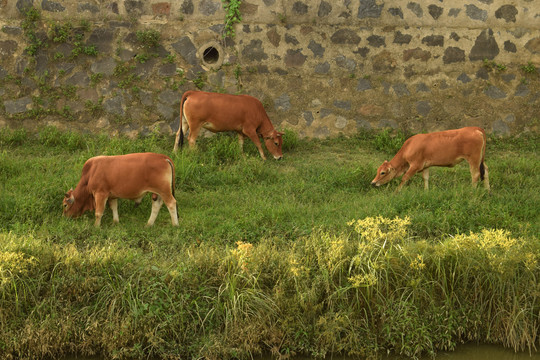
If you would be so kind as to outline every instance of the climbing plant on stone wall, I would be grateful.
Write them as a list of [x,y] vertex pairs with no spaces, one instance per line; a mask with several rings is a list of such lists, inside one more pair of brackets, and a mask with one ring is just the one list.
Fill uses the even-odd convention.
[[225,25],[223,37],[228,37],[226,36],[234,37],[235,35],[234,25],[242,21],[241,13],[240,10],[241,0],[222,0],[223,8],[226,10]]

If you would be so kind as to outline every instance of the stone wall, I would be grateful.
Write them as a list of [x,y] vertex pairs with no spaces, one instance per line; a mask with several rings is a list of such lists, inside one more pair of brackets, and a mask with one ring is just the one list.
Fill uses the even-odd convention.
[[166,133],[177,131],[179,120],[179,99],[185,90],[197,88],[208,91],[251,94],[261,100],[274,124],[281,129],[293,129],[302,136],[321,137],[354,133],[362,129],[399,128],[412,132],[429,131],[469,125],[483,126],[487,131],[503,135],[540,131],[540,87],[538,67],[540,63],[540,3],[536,0],[338,0],[243,0],[241,6],[242,20],[234,26],[235,36],[224,37],[226,17],[221,0],[120,1],[84,0],[0,0],[0,126],[23,126],[34,129],[48,124],[84,131],[122,133],[132,136],[158,129]]

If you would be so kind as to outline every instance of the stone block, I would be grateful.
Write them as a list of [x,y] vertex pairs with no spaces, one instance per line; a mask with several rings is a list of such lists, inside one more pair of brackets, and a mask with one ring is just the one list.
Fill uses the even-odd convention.
[[448,47],[445,51],[443,58],[444,65],[445,64],[449,64],[459,62],[463,62],[466,60],[465,57],[465,51],[457,47]]
[[418,18],[422,18],[423,16],[423,10],[420,4],[413,2],[409,2],[407,5],[407,9],[408,9],[415,14]]
[[484,91],[484,95],[485,94],[491,98],[494,99],[502,99],[507,97],[507,94],[502,90],[495,86],[491,85],[492,86],[488,86]]
[[491,60],[495,58],[499,53],[499,48],[492,29],[484,29],[479,35],[476,39],[474,44],[469,55],[469,60],[474,61],[487,59]]
[[328,62],[324,62],[324,63],[317,64],[314,69],[315,74],[319,74],[323,75],[328,73],[330,69],[330,65]]
[[378,18],[382,15],[381,14],[384,4],[382,4],[378,5],[376,0],[360,0],[357,17],[360,19],[371,18]]
[[125,116],[125,105],[123,97],[121,95],[117,95],[117,96],[111,98],[104,101],[103,103],[103,107],[105,111],[112,114],[121,116]]
[[418,114],[425,117],[426,116],[431,112],[431,105],[429,101],[425,101],[424,100],[416,102],[416,110]]
[[470,19],[477,20],[485,22],[487,19],[487,11],[477,7],[476,5],[472,4],[467,4],[466,6],[465,4],[466,10],[466,14]]
[[43,0],[41,4],[42,8],[44,11],[55,12],[63,12],[65,9],[65,7],[59,3],[48,0]]
[[430,35],[428,36],[427,36],[422,39],[422,43],[427,45],[428,46],[433,46],[431,47],[438,46],[443,47],[444,45],[444,37],[441,35]]
[[515,6],[511,5],[504,5],[497,9],[495,13],[495,17],[498,19],[504,19],[506,23],[511,22],[516,22],[516,16],[518,13],[518,11]]
[[289,95],[285,93],[280,96],[274,100],[274,105],[277,110],[283,111],[287,111],[291,109],[291,106],[290,99]]
[[169,89],[163,91],[158,95],[158,99],[160,102],[170,106],[173,106],[180,103],[180,99],[181,95]]
[[361,40],[361,39],[354,30],[348,29],[341,29],[332,34],[332,35],[330,39],[332,43],[336,44],[340,44],[357,45]]
[[18,43],[14,40],[3,40],[5,41],[0,41],[0,59],[7,59],[11,57],[17,51],[18,47]]
[[167,16],[170,14],[171,4],[168,2],[158,2],[160,3],[156,3],[152,4],[152,10],[153,14],[157,16],[161,16],[163,15]]
[[361,78],[363,79],[359,79],[356,89],[358,91],[365,91],[371,89],[372,89],[371,81],[369,79]]
[[300,1],[295,1],[297,2],[294,2],[292,7],[292,11],[294,15],[306,15],[308,11],[308,5]]
[[199,4],[199,12],[205,16],[209,16],[214,15],[217,11],[221,9],[221,3],[217,1],[209,0],[201,0]]
[[403,51],[403,59],[405,62],[411,60],[409,59],[413,59],[420,60],[426,62],[431,58],[431,53],[428,51],[424,50],[420,48],[416,48],[414,49],[410,49]]
[[428,7],[428,11],[432,18],[436,20],[442,15],[444,9],[443,8],[433,4],[430,4]]
[[180,8],[181,13],[187,15],[192,15],[194,12],[194,8],[193,1],[191,0],[184,0],[181,5]]
[[100,53],[110,53],[113,47],[114,37],[113,30],[108,28],[97,28],[90,35],[88,40],[87,45],[95,45],[99,52]]
[[405,83],[397,83],[392,85],[392,89],[393,89],[395,94],[399,97],[407,96],[411,94],[410,93]]
[[115,60],[111,57],[107,57],[103,59],[92,63],[92,64],[90,68],[93,73],[100,73],[104,75],[109,76],[113,75],[117,64]]
[[320,5],[319,3],[318,14],[317,12],[318,17],[323,17],[327,16],[331,13],[332,9],[332,5],[328,2],[324,1],[321,1]]
[[392,16],[396,16],[401,18],[402,19],[404,18],[403,14],[403,10],[402,12],[401,8],[389,8],[388,11]]
[[298,68],[302,66],[308,57],[303,54],[302,54],[301,50],[294,50],[288,49],[286,54],[284,58],[284,62],[287,67],[294,67]]
[[28,96],[14,100],[8,100],[4,102],[4,104],[5,110],[7,115],[13,115],[26,112],[27,111],[31,109],[31,106],[33,102],[31,96]]
[[95,5],[90,3],[81,3],[77,4],[77,11],[81,13],[87,11],[93,14],[95,14],[99,12],[99,10],[98,6]]
[[525,48],[530,52],[533,54],[540,54],[540,37],[537,37],[530,40],[525,44]]
[[376,35],[372,35],[368,37],[367,40],[370,46],[377,48],[381,47],[382,46],[386,47],[385,38],[386,37]]
[[312,51],[314,56],[320,58],[322,58],[325,52],[325,48],[320,44],[314,41],[315,40],[310,40],[310,42],[308,46],[308,49]]
[[412,38],[412,35],[407,34],[403,34],[399,31],[398,31],[394,34],[394,38],[393,43],[400,44],[409,44]]
[[261,40],[251,40],[249,44],[245,46],[242,50],[242,54],[247,60],[252,61],[260,61],[268,59],[268,56],[265,51]]

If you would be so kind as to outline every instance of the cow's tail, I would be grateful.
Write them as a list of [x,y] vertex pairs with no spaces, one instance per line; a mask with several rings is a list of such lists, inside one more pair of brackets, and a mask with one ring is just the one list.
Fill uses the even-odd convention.
[[[169,164],[171,168],[171,191],[174,198],[175,198],[175,170],[174,165],[171,159],[166,159]],[[178,206],[176,202],[176,211],[178,215]]]
[[171,168],[171,191],[173,196],[175,196],[175,170],[174,165],[170,159],[166,159]]
[[180,135],[179,140],[181,149],[183,147],[184,137],[183,126],[183,119],[184,115],[183,114],[183,110],[184,104],[191,92],[192,91],[185,91],[181,99],[180,106],[180,116],[179,129]]
[[484,165],[486,147],[487,139],[485,132],[483,129],[480,129],[482,133],[483,137],[483,144],[481,152],[482,152],[481,156],[481,160],[479,168],[480,176],[480,180],[483,181],[484,181],[485,173],[485,163]]

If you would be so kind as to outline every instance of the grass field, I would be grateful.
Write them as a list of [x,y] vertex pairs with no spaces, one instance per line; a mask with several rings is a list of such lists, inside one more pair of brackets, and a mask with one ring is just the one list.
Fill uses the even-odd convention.
[[[321,141],[300,139],[292,132],[285,133],[283,161],[261,161],[252,143],[245,143],[245,156],[239,153],[235,136],[222,135],[198,140],[198,150],[172,154],[173,138],[155,134],[137,140],[71,133],[45,127],[37,135],[20,130],[0,129],[0,351],[8,358],[38,358],[72,353],[91,354],[100,353],[113,358],[247,357],[260,352],[322,356],[333,353],[370,356],[387,350],[411,357],[453,347],[467,340],[500,343],[518,350],[533,349],[539,345],[540,281],[540,160],[537,135],[511,139],[489,138],[486,157],[493,193],[471,188],[468,165],[431,169],[430,190],[424,192],[422,176],[417,175],[401,193],[394,193],[398,181],[376,189],[369,184],[381,162],[392,157],[406,137],[402,134],[372,133]],[[164,206],[153,228],[145,227],[151,208],[149,196],[137,208],[128,200],[119,201],[120,224],[112,225],[112,213],[107,209],[100,228],[93,228],[93,212],[75,220],[61,217],[63,193],[78,183],[83,163],[90,157],[146,151],[159,152],[172,156],[176,166],[176,193],[181,225],[174,229]]]

